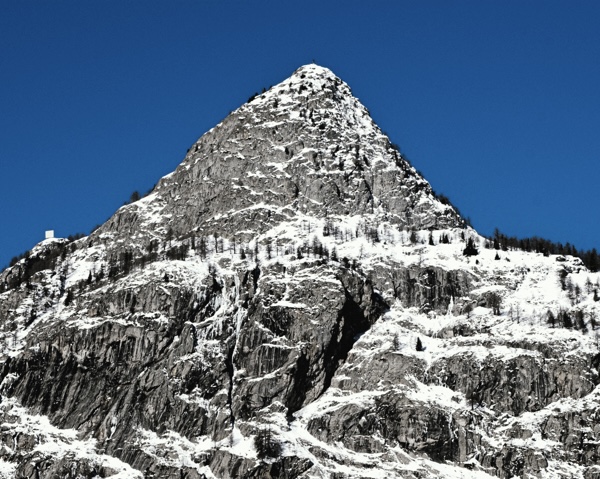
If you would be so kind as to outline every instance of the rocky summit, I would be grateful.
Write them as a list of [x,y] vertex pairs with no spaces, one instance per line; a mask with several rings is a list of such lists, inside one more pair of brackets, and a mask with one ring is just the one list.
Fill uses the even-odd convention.
[[376,125],[348,86],[326,68],[307,64],[283,82],[254,97],[193,144],[177,170],[161,179],[149,195],[123,207],[89,236],[75,240],[46,239],[0,275],[0,478],[162,478],[185,479],[240,478],[600,478],[599,273],[589,271],[577,257],[511,249],[478,235],[444,196],[438,196]]

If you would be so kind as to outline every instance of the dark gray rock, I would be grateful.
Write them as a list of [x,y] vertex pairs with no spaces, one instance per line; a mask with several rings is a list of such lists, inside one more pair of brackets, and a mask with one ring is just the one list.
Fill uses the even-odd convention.
[[[313,65],[300,68],[292,77],[238,109],[194,144],[179,167],[160,181],[149,196],[124,207],[86,239],[44,241],[20,262],[0,273],[1,418],[0,457],[17,477],[111,477],[202,478],[447,477],[453,464],[465,478],[486,473],[498,477],[599,477],[598,392],[600,357],[591,335],[562,329],[553,336],[534,308],[565,307],[549,282],[541,294],[539,284],[563,270],[581,283],[585,268],[569,256],[556,260],[519,252],[510,270],[481,251],[479,259],[462,256],[467,235],[482,241],[451,206],[438,200],[429,185],[392,145],[344,83],[327,70]],[[253,440],[266,429],[281,451],[276,457],[259,459]],[[598,306],[584,298],[578,306],[590,324]],[[450,245],[431,245],[423,239],[434,233],[452,236]],[[524,317],[510,317],[508,307],[519,307]],[[504,302],[494,316],[492,299]]]

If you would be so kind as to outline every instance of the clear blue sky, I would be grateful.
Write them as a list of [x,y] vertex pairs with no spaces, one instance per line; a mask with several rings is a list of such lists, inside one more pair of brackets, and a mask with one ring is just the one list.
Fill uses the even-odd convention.
[[447,195],[482,234],[491,234],[495,226],[510,235],[537,235],[585,248],[600,247],[598,212],[600,166],[600,1],[359,1],[331,2],[231,1],[41,1],[1,0],[0,9],[0,268],[42,239],[45,229],[55,229],[58,237],[89,230],[104,221],[136,190],[143,193],[178,165],[190,144],[255,92],[287,78],[298,66],[314,61],[335,71],[370,110],[374,119],[438,191]]

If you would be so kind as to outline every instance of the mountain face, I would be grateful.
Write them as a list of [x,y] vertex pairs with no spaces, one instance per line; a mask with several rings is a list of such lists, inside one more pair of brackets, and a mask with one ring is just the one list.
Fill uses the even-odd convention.
[[150,195],[124,207],[88,237],[71,242],[60,239],[44,240],[25,258],[0,274],[1,420],[0,477],[79,478],[483,478],[487,477],[600,478],[600,417],[598,304],[599,274],[589,272],[578,258],[491,249],[450,204],[437,198],[429,185],[391,144],[347,86],[328,69],[307,64],[283,82],[246,103],[193,144],[177,170],[161,179]]
[[292,221],[302,215],[321,218],[371,215],[402,229],[446,228],[464,225],[463,221],[452,208],[434,200],[430,186],[401,156],[371,119],[367,111],[351,93],[348,86],[326,69],[311,65],[299,69],[287,80],[251,100],[202,137],[189,149],[188,154],[176,171],[161,180],[151,196],[129,208],[123,208],[100,229],[102,238],[130,239],[132,235],[148,238],[163,238],[167,226],[176,236],[219,233],[228,238],[248,242],[282,222]]

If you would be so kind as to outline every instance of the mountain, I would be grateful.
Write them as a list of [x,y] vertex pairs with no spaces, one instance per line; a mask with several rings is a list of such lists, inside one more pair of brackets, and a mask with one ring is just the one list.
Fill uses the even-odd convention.
[[0,477],[137,478],[483,478],[487,477],[600,478],[598,289],[600,278],[575,257],[498,249],[472,229],[446,199],[439,197],[380,130],[346,84],[326,68],[306,64],[286,80],[249,100],[191,146],[183,162],[145,197],[121,208],[90,236],[76,240],[50,239],[42,241],[24,258],[0,274],[1,420]]

